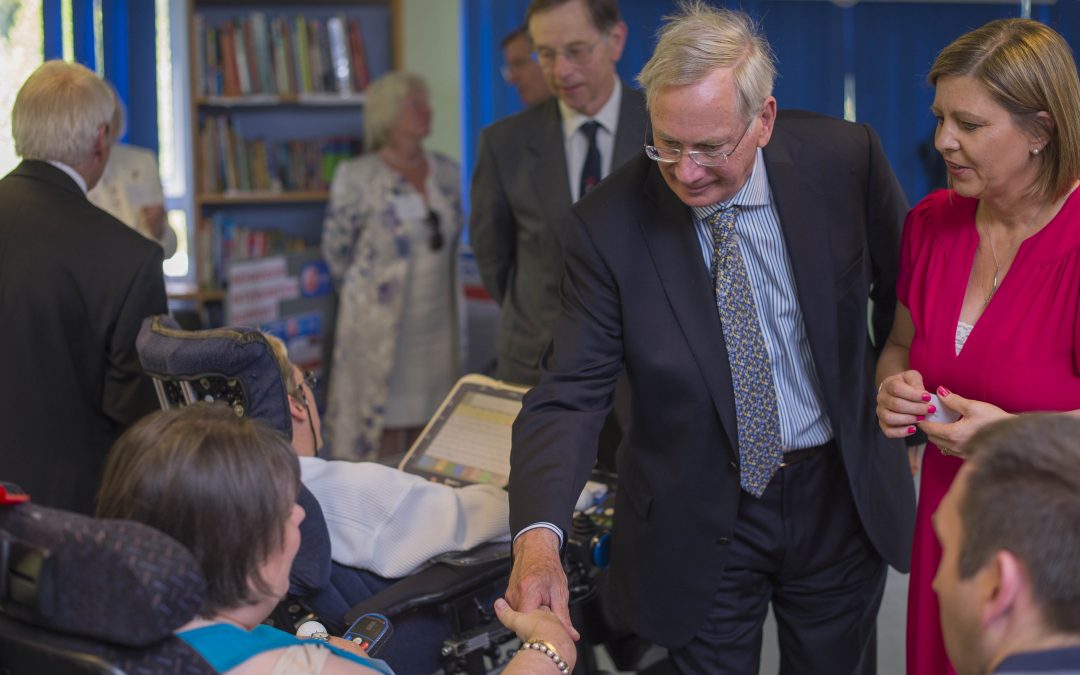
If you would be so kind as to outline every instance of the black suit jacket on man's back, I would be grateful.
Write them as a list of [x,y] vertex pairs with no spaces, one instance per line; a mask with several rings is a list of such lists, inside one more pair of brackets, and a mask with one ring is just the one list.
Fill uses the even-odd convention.
[[[554,328],[554,355],[539,384],[528,393],[514,429],[510,486],[512,531],[543,520],[568,530],[571,508],[592,467],[596,435],[609,407],[615,380],[624,368],[631,386],[632,422],[621,443],[611,571],[612,610],[640,634],[667,647],[681,647],[696,633],[712,603],[733,532],[740,498],[735,402],[721,324],[689,209],[668,188],[654,163],[642,153],[573,207],[567,226],[561,312]],[[875,300],[875,330],[880,341],[887,335],[894,309],[899,230],[908,206],[871,128],[803,112],[781,112],[764,158],[825,405],[865,532],[886,561],[902,571],[908,568],[914,516],[914,493],[903,444],[885,439],[877,427],[874,406],[875,353],[867,337],[868,298]]]
[[18,483],[40,504],[86,512],[91,511],[105,456],[115,438],[138,418],[157,407],[153,387],[138,365],[134,339],[144,317],[167,312],[162,269],[162,248],[90,203],[71,177],[45,161],[25,161],[0,181],[0,429],[0,479]]

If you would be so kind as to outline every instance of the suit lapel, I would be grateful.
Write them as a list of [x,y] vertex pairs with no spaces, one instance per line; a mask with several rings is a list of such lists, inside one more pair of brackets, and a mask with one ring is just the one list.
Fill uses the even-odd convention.
[[840,364],[837,350],[837,302],[830,239],[833,223],[821,193],[822,186],[795,161],[800,143],[796,140],[782,137],[776,134],[765,150],[764,157],[771,189],[793,274],[797,295],[814,360],[822,387],[834,379],[824,375],[837,372]]
[[571,205],[571,197],[566,162],[565,145],[557,103],[554,97],[546,103],[538,107],[535,112],[538,118],[534,133],[527,142],[527,151],[532,156],[525,160],[537,168],[531,175],[537,199],[545,214],[545,219],[562,241],[561,230],[563,221]]
[[731,374],[718,313],[715,308],[715,299],[693,227],[691,211],[668,188],[656,168],[650,167],[644,190],[653,211],[642,214],[640,225],[653,262],[679,326],[685,337],[708,389],[732,448],[737,448],[737,427]]

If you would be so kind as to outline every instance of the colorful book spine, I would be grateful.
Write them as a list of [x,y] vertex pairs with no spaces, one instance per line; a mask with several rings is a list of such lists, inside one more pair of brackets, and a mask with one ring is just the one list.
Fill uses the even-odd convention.
[[248,60],[248,49],[245,34],[245,27],[243,22],[239,20],[234,22],[232,31],[238,79],[238,88],[240,95],[249,96],[253,93]]
[[196,97],[204,97],[209,95],[207,53],[207,30],[202,15],[196,14],[193,20],[193,27],[195,38],[195,60],[194,85]]
[[271,94],[275,92],[273,68],[269,31],[266,17],[263,12],[253,12],[248,16],[254,41],[259,79],[259,92],[263,94]]
[[334,90],[341,94],[349,94],[352,90],[352,78],[346,22],[344,16],[335,16],[328,19],[326,23],[334,85]]
[[302,93],[309,93],[314,92],[311,74],[306,22],[302,16],[296,16],[292,32],[295,43],[294,53],[297,75],[298,91]]
[[287,40],[285,33],[285,21],[278,17],[271,20],[271,37],[275,82],[275,90],[278,95],[289,95],[294,93],[290,85],[288,73],[289,69],[288,53],[286,48]]
[[348,23],[350,56],[352,63],[352,70],[354,81],[353,87],[356,92],[363,92],[368,86],[370,79],[365,48],[365,44],[362,32],[362,26],[358,18],[349,18]]
[[227,96],[237,96],[239,92],[239,78],[236,58],[235,43],[232,24],[225,24],[219,28],[220,48],[220,54],[222,58],[222,65],[224,76],[223,94]]

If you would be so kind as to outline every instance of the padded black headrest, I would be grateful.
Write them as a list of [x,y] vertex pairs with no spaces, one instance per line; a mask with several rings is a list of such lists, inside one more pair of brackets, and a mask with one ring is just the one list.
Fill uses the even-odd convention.
[[185,547],[153,527],[131,521],[98,519],[28,503],[0,507],[0,611],[16,619],[52,630],[129,647],[143,648],[172,635],[175,630],[192,619],[205,602],[206,584],[198,564]]
[[[235,381],[241,391],[243,414],[270,424],[291,439],[292,424],[285,384],[277,362],[264,334],[255,329],[240,327],[188,331],[181,329],[167,314],[144,319],[136,344],[143,367],[152,376],[159,379],[197,381],[205,377],[216,377]],[[306,487],[301,486],[297,501],[305,510],[307,515],[301,525],[303,543],[294,561],[290,575],[291,593],[298,595],[309,595],[323,588],[330,579],[330,542],[329,533],[319,504]],[[202,392],[207,387],[195,386]]]
[[[145,318],[136,341],[136,347],[144,370],[154,378],[167,382],[184,382],[195,385],[199,397],[208,397],[207,391],[216,391],[231,404],[238,415],[246,415],[264,422],[291,438],[292,426],[285,382],[264,334],[256,329],[240,327],[187,331],[181,329],[167,314]],[[228,383],[227,387],[215,389],[210,381],[216,379]],[[237,392],[236,400],[228,400]]]

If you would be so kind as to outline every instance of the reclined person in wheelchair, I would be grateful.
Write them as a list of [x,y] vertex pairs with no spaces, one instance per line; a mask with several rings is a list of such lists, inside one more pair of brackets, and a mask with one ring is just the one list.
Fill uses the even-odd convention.
[[[135,520],[159,529],[191,550],[207,581],[206,601],[197,618],[180,627],[176,634],[201,654],[216,671],[230,674],[393,673],[384,662],[368,658],[355,644],[331,638],[328,642],[300,638],[262,624],[289,588],[289,570],[300,545],[300,525],[306,514],[295,502],[300,486],[300,467],[295,453],[280,434],[250,417],[239,417],[226,405],[197,403],[189,407],[160,411],[144,418],[119,439],[109,454],[98,498],[98,517]],[[558,619],[544,609],[520,615],[501,602],[494,608],[502,621],[532,647],[520,650],[503,673],[566,673],[575,659],[574,646],[559,629]]]
[[[297,583],[303,567],[321,564],[327,552],[318,545],[321,525],[311,521],[303,530],[304,540],[293,571],[294,595],[332,631],[345,629],[344,617],[357,604],[390,587],[440,554],[468,550],[490,541],[509,541],[507,492],[493,485],[478,484],[455,489],[379,463],[326,460],[317,456],[323,445],[319,412],[314,403],[313,381],[288,359],[286,346],[276,337],[264,333],[286,386],[292,428],[291,443],[299,458],[303,485],[313,494],[324,519],[333,563],[328,581],[316,589]],[[440,667],[439,649],[453,631],[446,617],[433,613],[413,612],[402,624],[395,620],[396,635],[380,656],[401,672],[430,673]],[[502,589],[478,592],[477,600],[489,607]]]
[[[374,462],[328,461],[317,456],[323,445],[319,413],[314,403],[313,383],[288,357],[285,346],[279,338],[266,335],[286,385],[292,426],[292,446],[299,457],[303,484],[313,493],[322,509],[330,535],[333,560],[341,565],[370,571],[382,578],[398,578],[408,575],[436,556],[451,551],[464,551],[490,541],[509,541],[508,498],[505,491],[494,485],[480,484],[454,488]],[[374,579],[376,586],[384,580]]]
[[475,545],[508,538],[507,493],[493,486],[450,488],[383,465],[321,460],[315,456],[322,443],[320,423],[311,388],[277,339],[249,328],[228,328],[199,331],[183,331],[165,315],[146,319],[138,339],[139,359],[154,378],[163,407],[175,407],[206,399],[227,402],[239,414],[264,421],[291,441],[301,463],[304,484],[297,499],[308,515],[301,525],[301,545],[292,568],[289,600],[274,612],[271,624],[295,631],[305,611],[314,613],[330,632],[340,634],[357,618],[349,614],[363,602],[370,611],[392,612],[395,636],[380,656],[401,672],[431,672],[462,656],[456,649],[448,658],[442,654],[443,642],[470,628],[492,621],[491,604],[506,586],[498,582],[503,566],[485,556],[466,559],[464,566],[440,564],[416,584],[410,576],[417,567],[443,553],[471,550]]

